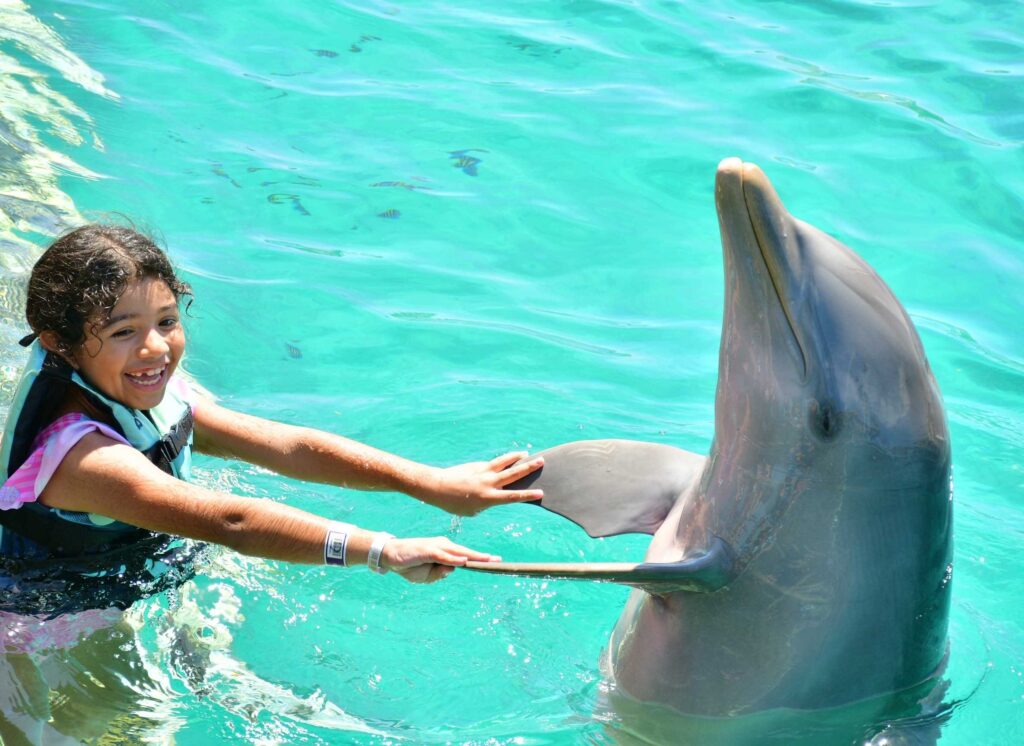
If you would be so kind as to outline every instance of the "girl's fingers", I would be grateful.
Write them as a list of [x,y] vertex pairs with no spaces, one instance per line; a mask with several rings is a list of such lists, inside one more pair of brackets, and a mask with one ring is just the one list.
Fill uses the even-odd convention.
[[427,584],[436,582],[448,576],[455,568],[450,566],[431,563],[417,566],[409,569],[398,572],[405,580],[415,583]]
[[[428,573],[436,574],[435,580],[443,578],[455,567],[464,566],[468,560],[487,562],[500,561],[501,557],[456,544],[445,537],[438,537],[434,539],[415,540],[419,545],[409,545],[410,554],[403,556],[399,555],[390,566],[412,582],[434,582],[426,578]],[[437,571],[430,569],[436,566],[448,568],[444,573],[437,575]]]
[[430,577],[434,567],[438,565],[427,565],[421,565],[411,568],[398,570],[398,574],[402,576],[407,581],[415,583],[427,583],[431,582]]
[[507,469],[503,470],[499,476],[498,484],[502,486],[512,483],[540,469],[544,464],[543,458],[535,458],[530,460],[514,465]]
[[450,566],[463,566],[467,561],[467,557],[442,551],[433,556],[434,562]]
[[500,471],[505,469],[520,460],[526,457],[528,453],[524,451],[517,451],[504,454],[491,460],[489,465],[493,469]]
[[495,502],[526,502],[543,500],[544,495],[543,490],[535,489],[530,490],[500,490],[494,498]]

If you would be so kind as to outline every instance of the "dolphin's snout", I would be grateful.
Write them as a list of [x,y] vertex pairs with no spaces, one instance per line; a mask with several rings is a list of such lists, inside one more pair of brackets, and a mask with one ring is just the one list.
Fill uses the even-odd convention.
[[[791,219],[769,179],[757,165],[743,162],[740,158],[732,157],[720,161],[716,174],[716,205],[719,215],[725,248],[746,256],[761,255],[767,273],[776,284],[776,290],[781,291],[780,300],[785,300],[786,288],[778,286],[783,276],[790,274],[793,256],[789,246],[791,235]],[[762,266],[760,261],[753,266]]]
[[755,241],[749,221],[746,217],[746,208],[743,192],[743,163],[740,158],[732,157],[721,161],[717,168],[715,182],[715,204],[719,222],[723,232],[723,239],[727,232],[733,234],[733,241],[740,243]]
[[[799,366],[798,375],[802,381],[807,376],[807,355],[793,303],[800,297],[803,282],[800,258],[794,235],[794,223],[767,176],[757,165],[732,157],[721,161],[716,172],[716,205],[721,229],[727,279],[726,324],[734,327],[769,324],[774,317],[779,336],[789,339]],[[774,305],[782,314],[764,316],[764,310]],[[758,333],[765,334],[771,330],[765,326]]]
[[769,243],[785,243],[784,239],[787,231],[786,223],[790,216],[771,182],[761,168],[752,163],[743,163],[741,169],[743,194],[746,207],[762,248]]
[[727,206],[742,204],[742,176],[743,164],[742,160],[736,157],[731,157],[721,161],[716,170],[715,193],[716,206],[720,217]]
[[746,162],[737,157],[729,157],[720,162],[716,171],[716,198],[720,212],[725,205],[735,210],[743,209],[752,216],[770,211],[780,216],[788,214],[772,184],[762,169],[755,164]]
[[744,165],[743,161],[737,157],[730,157],[722,160],[717,167],[717,173],[719,177],[732,175],[733,174],[740,175]]

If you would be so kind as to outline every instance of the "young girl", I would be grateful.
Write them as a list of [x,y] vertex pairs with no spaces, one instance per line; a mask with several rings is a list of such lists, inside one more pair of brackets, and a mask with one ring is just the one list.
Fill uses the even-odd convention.
[[166,534],[225,545],[241,553],[293,562],[367,566],[381,574],[392,570],[411,582],[434,582],[469,560],[497,559],[440,537],[403,539],[341,523],[275,502],[215,492],[188,482],[191,451],[245,460],[284,475],[356,489],[399,491],[458,515],[471,515],[493,505],[540,499],[540,491],[501,489],[541,467],[540,459],[524,460],[525,453],[509,453],[490,461],[443,469],[415,463],[333,434],[274,422],[232,411],[193,394],[183,378],[174,374],[186,347],[179,306],[191,288],[176,277],[165,255],[151,240],[128,228],[92,225],[77,229],[54,242],[35,265],[29,283],[26,314],[33,333],[22,342],[33,349],[7,422],[0,462],[0,559],[15,557],[77,562],[82,557],[103,556]]

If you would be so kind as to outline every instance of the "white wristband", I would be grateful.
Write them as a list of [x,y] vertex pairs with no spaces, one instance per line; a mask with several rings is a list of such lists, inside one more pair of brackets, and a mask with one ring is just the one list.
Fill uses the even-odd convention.
[[347,544],[350,533],[356,528],[352,524],[333,522],[328,527],[324,542],[324,563],[328,565],[334,565],[347,566]]
[[395,537],[388,533],[384,532],[380,532],[375,535],[368,553],[367,564],[371,571],[382,575],[387,573],[388,569],[381,566],[381,561],[383,550],[387,542]]

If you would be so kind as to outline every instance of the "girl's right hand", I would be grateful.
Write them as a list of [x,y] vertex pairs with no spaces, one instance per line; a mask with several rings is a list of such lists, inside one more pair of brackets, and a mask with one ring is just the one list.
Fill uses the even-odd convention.
[[500,561],[500,557],[483,552],[479,552],[457,544],[444,537],[427,538],[391,539],[384,545],[381,557],[381,566],[400,575],[406,580],[416,583],[431,583],[446,577],[457,567],[462,566],[468,561]]

